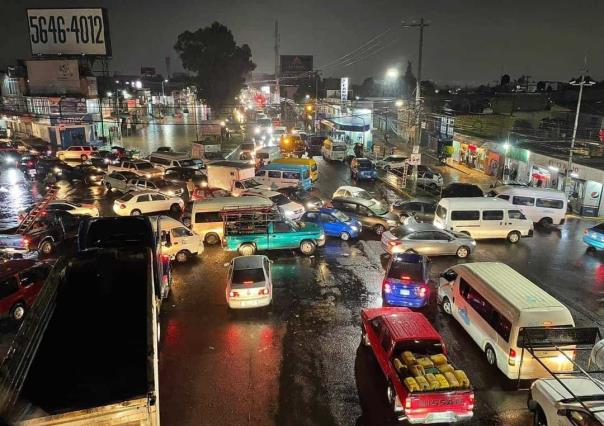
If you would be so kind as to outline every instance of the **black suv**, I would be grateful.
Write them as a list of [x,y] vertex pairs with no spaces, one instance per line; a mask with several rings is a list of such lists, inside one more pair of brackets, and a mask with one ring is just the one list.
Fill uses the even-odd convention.
[[38,178],[44,178],[48,176],[48,175],[53,176],[66,175],[70,174],[73,169],[71,166],[55,157],[40,157],[36,165],[36,174]]
[[474,197],[484,197],[484,194],[481,188],[476,185],[467,183],[451,183],[442,189],[442,198]]

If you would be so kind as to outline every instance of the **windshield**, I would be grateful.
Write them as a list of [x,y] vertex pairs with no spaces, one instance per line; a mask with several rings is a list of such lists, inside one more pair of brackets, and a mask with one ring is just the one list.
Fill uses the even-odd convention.
[[243,186],[247,189],[248,188],[254,188],[262,185],[254,179],[249,179],[242,182]]
[[400,262],[394,261],[391,265],[389,271],[388,269],[387,278],[389,278],[404,281],[408,281],[419,282],[423,281],[423,264],[418,262],[419,263],[412,263]]
[[372,200],[373,198],[368,192],[364,190],[360,190],[360,191],[354,193],[354,197],[363,199],[368,200]]
[[266,152],[258,152],[257,154],[256,152],[256,157],[259,158],[263,159],[267,159],[269,158],[269,154]]
[[195,163],[191,160],[181,160],[180,162],[180,166],[183,167],[191,167],[195,166]]
[[350,221],[350,217],[339,211],[336,211],[332,212],[332,216],[333,216],[337,219],[342,222],[346,222]]
[[255,145],[252,143],[243,143],[245,144],[241,144],[241,149],[244,150],[253,150],[255,149]]
[[150,163],[142,162],[140,163],[135,163],[136,168],[139,170],[143,170],[152,169],[153,167],[154,166]]
[[134,195],[132,193],[128,193],[124,195],[118,200],[123,201],[128,201],[133,198]]
[[158,181],[156,181],[152,182],[156,185],[157,188],[163,188],[167,187],[171,185],[169,182],[162,180]]
[[405,227],[401,226],[392,231],[392,233],[393,235],[398,238],[401,239],[408,235],[412,233],[413,231]]
[[272,126],[272,121],[269,119],[258,119],[257,122],[260,126],[267,127],[268,127]]
[[306,170],[302,173],[303,179],[309,179],[310,175],[309,176],[309,172],[310,171]]
[[332,151],[346,151],[347,148],[346,145],[334,145],[336,144],[332,145]]
[[387,213],[388,213],[388,211],[382,204],[378,202],[374,202],[373,204],[368,205],[368,207],[374,214],[379,215],[383,215]]
[[256,268],[252,269],[237,269],[233,271],[232,284],[235,285],[249,285],[264,281],[265,279],[264,272],[262,268]]
[[206,159],[213,160],[222,160],[223,158],[223,156],[221,152],[205,152],[204,155]]
[[278,195],[276,195],[268,198],[272,201],[272,202],[279,206],[287,204],[291,202],[287,197],[281,194]]
[[358,167],[361,169],[369,169],[373,167],[371,161],[367,160],[359,160],[358,163]]

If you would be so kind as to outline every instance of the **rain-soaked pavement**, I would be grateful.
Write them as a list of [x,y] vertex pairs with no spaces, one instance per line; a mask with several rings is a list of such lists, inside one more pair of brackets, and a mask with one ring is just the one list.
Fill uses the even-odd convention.
[[[172,293],[162,312],[162,341],[160,363],[160,394],[162,423],[169,425],[231,425],[235,424],[278,425],[376,425],[395,424],[386,403],[384,381],[370,351],[360,347],[359,313],[362,308],[381,306],[381,285],[385,256],[375,235],[364,233],[359,240],[344,242],[333,238],[313,257],[304,257],[294,251],[267,252],[273,261],[274,299],[270,309],[260,311],[228,312],[224,291],[227,263],[234,255],[209,246],[201,258],[175,268],[175,282]],[[476,252],[468,261],[504,261],[567,305],[579,326],[598,324],[601,318],[599,300],[604,289],[604,253],[588,254],[581,240],[584,227],[593,225],[593,221],[570,218],[560,230],[537,229],[534,237],[512,246],[504,242],[479,241]],[[526,391],[519,391],[497,371],[490,369],[483,354],[466,333],[450,318],[443,314],[432,300],[425,313],[446,340],[454,363],[467,372],[474,386],[476,398],[475,416],[467,425],[528,425],[531,419],[526,409]],[[43,192],[42,186],[24,181],[20,173],[4,169],[0,175],[0,229],[16,224],[14,214],[31,203],[33,195]],[[347,166],[337,163],[326,163],[318,158],[320,174],[317,192],[327,200],[338,186],[351,183]],[[59,197],[96,203],[104,215],[112,215],[110,208],[115,195],[106,195],[102,189],[64,184]],[[433,290],[439,273],[460,261],[454,257],[433,258],[432,266]],[[378,184],[361,184],[377,195],[393,195]],[[456,171],[449,170],[446,178],[463,179]]]

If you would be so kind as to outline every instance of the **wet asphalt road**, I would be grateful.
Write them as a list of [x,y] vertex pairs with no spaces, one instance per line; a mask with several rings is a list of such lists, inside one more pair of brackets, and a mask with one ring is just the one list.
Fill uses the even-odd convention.
[[[380,306],[384,256],[377,237],[365,232],[359,240],[346,242],[331,238],[315,257],[304,257],[293,251],[269,252],[268,256],[273,259],[274,299],[270,310],[229,312],[226,306],[224,288],[227,262],[235,255],[208,246],[202,258],[175,267],[175,282],[172,293],[162,312],[162,341],[160,364],[160,394],[162,422],[168,425],[290,424],[295,425],[374,425],[395,424],[386,404],[384,382],[370,351],[360,347],[359,313],[362,308]],[[584,228],[595,222],[570,218],[561,230],[536,230],[535,237],[513,245],[498,241],[479,242],[476,253],[467,261],[497,260],[506,262],[567,305],[571,309],[577,325],[593,325],[601,320],[599,300],[604,289],[604,253],[587,254],[581,239]],[[424,311],[446,341],[455,364],[466,371],[475,388],[476,405],[474,418],[467,424],[486,425],[523,425],[531,423],[526,407],[526,391],[518,391],[500,373],[489,368],[482,353],[462,329],[436,307],[434,299]],[[12,224],[9,216],[31,203],[30,195],[43,192],[41,185],[24,182],[20,175],[3,169],[0,178],[0,229]],[[347,166],[337,163],[327,164],[318,158],[320,174],[317,193],[328,199],[338,186],[350,183]],[[64,183],[59,197],[96,202],[103,214],[110,215],[114,195],[107,195],[102,189]],[[459,261],[452,257],[432,259],[433,290],[439,273]],[[379,184],[363,183],[364,187],[380,196],[394,196]],[[454,170],[445,177],[463,180]]]

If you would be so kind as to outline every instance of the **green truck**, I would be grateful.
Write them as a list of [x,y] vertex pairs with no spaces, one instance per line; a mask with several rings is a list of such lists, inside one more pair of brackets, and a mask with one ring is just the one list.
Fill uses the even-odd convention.
[[325,235],[321,227],[315,224],[292,222],[277,215],[254,211],[235,211],[233,212],[223,212],[224,224],[224,246],[227,251],[238,251],[241,256],[254,255],[257,251],[287,249],[299,249],[305,255],[312,255],[317,249],[325,244]]

